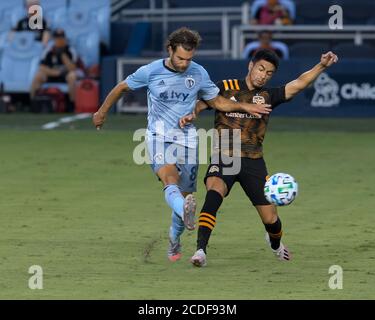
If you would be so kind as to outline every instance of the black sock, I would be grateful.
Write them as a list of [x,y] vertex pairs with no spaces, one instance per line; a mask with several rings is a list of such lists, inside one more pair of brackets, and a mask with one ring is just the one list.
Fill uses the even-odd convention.
[[277,249],[279,248],[282,235],[282,226],[281,221],[278,216],[276,223],[270,224],[264,224],[265,226],[265,228],[269,235],[272,249],[276,250]]
[[197,250],[202,249],[206,252],[206,248],[212,231],[215,226],[216,222],[216,214],[224,198],[217,192],[213,190],[209,190],[206,195],[205,202],[199,216],[199,224],[197,246]]

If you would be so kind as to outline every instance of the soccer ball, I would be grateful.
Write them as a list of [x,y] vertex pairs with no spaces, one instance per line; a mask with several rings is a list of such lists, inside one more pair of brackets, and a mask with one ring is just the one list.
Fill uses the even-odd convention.
[[298,193],[298,185],[294,178],[290,175],[285,173],[276,173],[269,178],[265,183],[264,192],[267,201],[278,206],[288,205],[293,202]]

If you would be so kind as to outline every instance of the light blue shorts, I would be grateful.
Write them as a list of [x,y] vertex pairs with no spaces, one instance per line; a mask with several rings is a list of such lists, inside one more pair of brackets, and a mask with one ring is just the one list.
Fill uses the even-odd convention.
[[190,148],[170,142],[166,142],[161,138],[154,136],[147,138],[147,148],[149,157],[151,161],[151,168],[155,174],[164,166],[168,164],[175,164],[178,170],[180,178],[178,184],[182,192],[195,192],[196,190],[198,170],[198,148]]

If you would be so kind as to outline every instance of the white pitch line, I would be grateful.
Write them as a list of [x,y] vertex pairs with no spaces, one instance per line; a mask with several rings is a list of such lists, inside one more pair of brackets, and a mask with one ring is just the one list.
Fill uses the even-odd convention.
[[89,118],[92,116],[92,113],[83,113],[72,116],[64,117],[56,121],[47,123],[43,125],[42,124],[42,129],[45,130],[50,130],[54,129],[58,127],[62,124],[65,124]]

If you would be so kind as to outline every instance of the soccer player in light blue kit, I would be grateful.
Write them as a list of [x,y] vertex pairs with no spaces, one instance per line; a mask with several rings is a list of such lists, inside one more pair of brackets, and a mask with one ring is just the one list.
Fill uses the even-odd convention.
[[167,45],[169,58],[157,60],[140,68],[113,88],[98,111],[93,116],[94,125],[99,129],[105,121],[107,112],[120,98],[123,93],[147,86],[148,110],[148,123],[146,140],[152,169],[162,182],[164,187],[165,200],[172,210],[172,222],[169,233],[168,259],[175,262],[181,258],[181,250],[180,237],[185,228],[192,231],[195,227],[195,218],[196,202],[192,192],[196,191],[196,180],[198,172],[197,136],[194,125],[192,124],[182,129],[178,127],[180,118],[193,112],[198,97],[204,100],[213,108],[223,111],[243,111],[257,115],[268,114],[271,110],[269,105],[263,105],[240,103],[227,99],[218,94],[219,90],[210,79],[206,70],[192,60],[201,38],[198,33],[187,28],[180,28],[169,35]]

